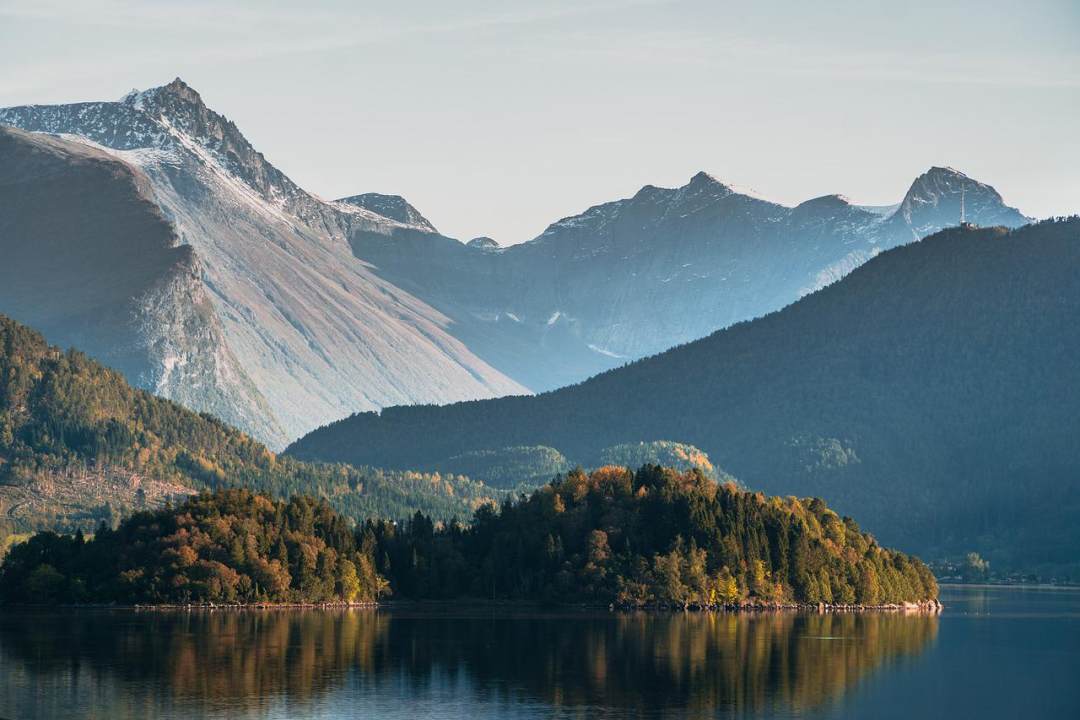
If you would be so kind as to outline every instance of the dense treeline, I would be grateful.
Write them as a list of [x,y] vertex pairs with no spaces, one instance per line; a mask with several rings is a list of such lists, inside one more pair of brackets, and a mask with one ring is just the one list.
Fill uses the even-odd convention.
[[[270,452],[265,446],[209,415],[196,413],[129,385],[122,376],[74,350],[63,352],[47,344],[40,334],[0,314],[0,511],[9,517],[4,528],[9,532],[41,529],[90,530],[101,520],[114,521],[121,515],[162,502],[166,497],[147,498],[147,489],[162,486],[177,497],[202,489],[245,486],[282,499],[297,494],[321,496],[352,518],[405,516],[418,509],[439,518],[468,517],[478,505],[500,495],[481,484],[456,475],[363,469],[337,464],[308,463]],[[72,478],[92,478],[68,491],[62,484]]]
[[880,547],[849,518],[840,518],[819,499],[769,498],[708,480],[701,472],[646,466],[637,472],[611,466],[587,474],[577,469],[516,502],[481,506],[470,525],[436,523],[419,512],[407,523],[371,520],[354,528],[324,502],[297,497],[284,504],[242,489],[204,493],[175,508],[138,513],[111,530],[103,525],[91,541],[45,532],[13,548],[0,570],[0,599],[7,602],[307,602],[373,600],[388,591],[402,599],[490,598],[529,601],[651,604],[831,603],[872,605],[936,600],[938,586],[928,568],[915,558]]
[[103,525],[89,542],[79,532],[73,537],[44,532],[13,548],[0,568],[0,598],[5,602],[40,603],[116,602],[125,603],[252,602],[281,602],[374,601],[386,590],[386,582],[374,569],[375,538],[371,532],[356,534],[349,522],[324,502],[298,496],[285,503],[243,490],[225,490],[197,495],[178,507],[137,513],[113,530]]
[[782,310],[554,392],[449,405],[400,407],[355,415],[309,434],[287,450],[298,457],[397,467],[434,464],[461,452],[527,445],[545,445],[588,467],[605,447],[661,438],[691,443],[747,486],[777,495],[818,495],[873,529],[882,540],[928,556],[960,559],[975,551],[1001,569],[1021,567],[1048,575],[1079,577],[1080,449],[1075,430],[1080,401],[1080,217],[1018,228],[956,228],[880,254],[839,281]]
[[402,525],[370,520],[362,531],[376,536],[376,569],[390,580],[394,597],[444,599],[465,597],[566,602],[711,604],[752,602],[857,603],[870,605],[936,599],[938,587],[929,569],[917,559],[881,547],[849,518],[841,518],[818,499],[771,498],[707,479],[701,472],[646,466],[637,472],[610,466],[586,474],[577,469],[517,502],[505,501],[500,510],[481,508],[468,528],[454,522],[441,528],[419,513]]

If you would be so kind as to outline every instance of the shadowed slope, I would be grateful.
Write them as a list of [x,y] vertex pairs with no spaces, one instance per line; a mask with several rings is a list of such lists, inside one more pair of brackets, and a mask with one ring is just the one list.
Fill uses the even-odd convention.
[[581,461],[615,443],[667,438],[693,444],[750,487],[780,494],[817,495],[875,529],[884,541],[922,552],[980,550],[998,560],[1070,564],[1080,542],[1073,519],[1080,508],[1080,450],[1074,431],[1080,400],[1076,358],[1080,353],[1080,274],[1080,218],[1017,229],[954,229],[880,255],[844,279],[779,312],[596,377],[576,386],[539,396],[431,407],[395,408],[351,417],[310,434],[290,447],[294,455],[398,466],[405,462],[428,463],[465,452],[523,445],[545,445]]

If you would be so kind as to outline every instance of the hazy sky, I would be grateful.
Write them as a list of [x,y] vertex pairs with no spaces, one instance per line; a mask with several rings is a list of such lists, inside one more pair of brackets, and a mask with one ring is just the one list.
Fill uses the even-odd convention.
[[0,106],[120,98],[127,90],[163,84],[178,75],[201,92],[208,105],[229,117],[270,160],[305,188],[327,198],[371,191],[405,194],[443,233],[466,238],[486,233],[506,244],[530,239],[551,222],[599,202],[631,195],[644,183],[676,187],[700,169],[786,204],[837,191],[867,205],[898,202],[912,179],[931,165],[951,165],[998,188],[1009,203],[1034,216],[1080,212],[1080,1],[792,3],[589,0],[526,3],[474,1],[273,3],[0,0]]

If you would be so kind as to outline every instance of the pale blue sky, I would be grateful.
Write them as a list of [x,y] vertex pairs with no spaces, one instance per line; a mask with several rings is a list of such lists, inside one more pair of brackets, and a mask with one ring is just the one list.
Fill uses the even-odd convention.
[[466,238],[487,233],[505,244],[530,239],[550,222],[602,201],[630,195],[645,183],[678,186],[700,169],[786,204],[837,191],[869,205],[897,202],[914,176],[932,165],[951,165],[1000,189],[1007,201],[1034,216],[1080,212],[1080,1],[782,3],[603,0],[533,3],[471,1],[272,3],[0,0],[0,106],[118,98],[130,89],[160,85],[179,75],[233,121],[268,158],[307,189],[328,198],[370,191],[404,194],[445,233]]

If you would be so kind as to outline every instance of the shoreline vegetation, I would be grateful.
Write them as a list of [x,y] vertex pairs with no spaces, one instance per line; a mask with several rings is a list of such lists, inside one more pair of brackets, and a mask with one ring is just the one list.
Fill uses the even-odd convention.
[[817,498],[769,497],[708,479],[699,469],[681,471],[648,464],[637,471],[610,465],[587,474],[577,469],[526,496],[477,509],[470,524],[437,522],[419,512],[407,521],[370,520],[356,525],[320,499],[296,496],[286,502],[238,489],[204,492],[175,507],[136,513],[112,529],[103,524],[92,539],[41,532],[11,550],[0,569],[0,603],[45,605],[102,604],[153,606],[243,606],[373,604],[382,601],[500,601],[539,605],[574,605],[634,609],[896,609],[937,608],[938,586],[929,568],[916,558],[881,547],[850,518],[841,518]]
[[[837,613],[900,612],[905,613],[941,613],[945,606],[936,599],[919,602],[892,603],[876,605],[819,603],[761,603],[746,601],[710,605],[695,603],[652,603],[644,604],[612,603],[607,605],[582,603],[536,603],[527,601],[493,600],[463,598],[459,600],[435,601],[395,600],[350,602],[342,601],[313,602],[195,603],[107,604],[93,603],[57,604],[48,607],[81,610],[97,610],[147,612],[231,612],[301,610],[431,610],[478,609],[605,611],[623,613],[644,612],[648,613],[675,612],[752,613],[786,612]],[[7,609],[42,609],[40,604],[8,604]]]
[[[753,600],[710,604],[691,602],[683,604],[672,602],[626,603],[552,602],[537,602],[526,600],[486,600],[482,598],[461,598],[456,600],[380,600],[358,601],[332,600],[321,602],[165,602],[125,604],[92,602],[54,604],[48,607],[75,610],[98,610],[144,612],[246,612],[294,610],[436,610],[441,612],[460,610],[507,610],[641,612],[700,612],[749,613],[782,612],[850,613],[869,612],[940,613],[945,609],[944,603],[936,599],[913,602],[893,602],[867,606],[857,603],[852,604],[795,602],[757,602]],[[23,603],[9,603],[5,609],[42,609],[41,604]]]

